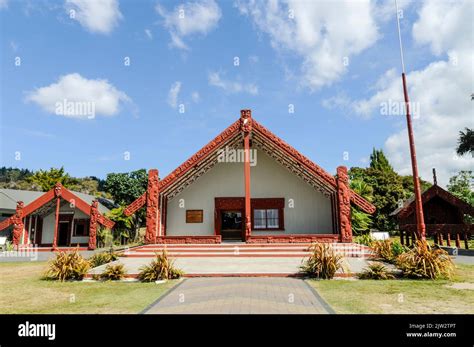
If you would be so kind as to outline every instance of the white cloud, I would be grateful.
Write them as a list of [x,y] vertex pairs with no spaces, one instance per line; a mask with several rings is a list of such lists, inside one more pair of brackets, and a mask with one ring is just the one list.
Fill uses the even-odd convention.
[[[60,76],[57,82],[48,86],[42,87],[27,93],[26,101],[33,102],[40,106],[46,112],[72,118],[77,118],[81,119],[92,118],[96,115],[112,116],[117,114],[120,110],[120,104],[124,102],[130,102],[131,100],[125,93],[117,89],[106,80],[100,79],[87,79],[76,73]],[[89,112],[93,109],[93,115]]]
[[191,36],[197,34],[204,35],[208,34],[211,30],[215,29],[222,15],[220,8],[214,0],[202,0],[204,1],[192,2],[188,2],[182,5],[177,6],[171,11],[167,11],[164,7],[159,4],[157,4],[155,8],[157,12],[163,19],[163,25],[169,32],[172,40],[171,45],[180,49],[189,49],[183,39],[188,36]]
[[200,95],[197,91],[193,91],[195,92],[192,92],[191,97],[193,101],[193,102],[198,103],[200,100]]
[[8,0],[0,0],[0,10],[3,9],[9,8],[8,7]]
[[176,81],[176,82],[172,84],[168,93],[168,103],[172,108],[176,108],[178,103],[178,99],[181,88],[181,83],[180,81]]
[[108,34],[117,26],[119,21],[123,17],[120,11],[118,0],[66,0],[65,5],[69,17],[72,9],[74,12],[74,19],[78,21],[84,28],[94,33]]
[[337,1],[313,1],[283,0],[262,1],[250,0],[246,2],[237,1],[236,5],[242,14],[249,16],[259,30],[268,34],[272,45],[275,49],[291,54],[295,54],[302,59],[301,70],[301,84],[313,90],[330,85],[341,78],[347,68],[345,61],[350,62],[350,58],[372,45],[378,38],[377,26],[374,17],[374,6],[367,0],[355,1],[351,0]]
[[152,40],[153,39],[153,35],[151,31],[152,30],[146,29],[144,31],[148,39]]
[[243,92],[248,93],[252,95],[258,95],[258,86],[252,83],[245,84],[239,82],[222,79],[219,73],[215,72],[211,72],[208,76],[209,85],[217,87],[222,89],[229,93],[238,93]]
[[[474,58],[474,49],[468,45],[472,41],[471,20],[467,14],[472,8],[469,1],[460,2],[426,1],[419,11],[419,18],[413,26],[413,34],[415,41],[419,44],[429,45],[436,55],[445,54],[445,58],[432,62],[422,69],[410,72],[407,76],[411,106],[419,109],[419,114],[413,121],[418,163],[420,174],[424,179],[430,179],[433,166],[437,169],[438,179],[441,184],[446,184],[455,171],[470,169],[474,168],[474,159],[469,155],[458,158],[455,154],[459,130],[473,126],[473,103],[470,99],[474,77],[472,62]],[[401,78],[395,74],[393,70],[389,70],[381,79],[373,96],[355,103],[355,111],[366,116],[382,110],[382,106],[389,103],[402,106],[403,114],[399,115],[403,128],[390,135],[385,142],[385,149],[390,160],[398,171],[403,174],[411,174],[411,166],[404,114]],[[443,17],[443,24],[439,21]]]

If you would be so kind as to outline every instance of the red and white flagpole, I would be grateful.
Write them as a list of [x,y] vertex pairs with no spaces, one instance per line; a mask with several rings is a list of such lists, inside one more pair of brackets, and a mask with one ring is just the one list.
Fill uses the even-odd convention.
[[409,100],[406,82],[405,68],[404,61],[399,16],[399,10],[397,0],[395,0],[397,24],[399,40],[402,71],[402,80],[406,110],[407,127],[408,133],[412,168],[412,172],[414,184],[414,189],[416,208],[417,234],[418,239],[422,240],[426,240],[426,229],[424,221],[423,208],[422,204],[420,183],[419,179],[415,146],[413,130],[410,112]]

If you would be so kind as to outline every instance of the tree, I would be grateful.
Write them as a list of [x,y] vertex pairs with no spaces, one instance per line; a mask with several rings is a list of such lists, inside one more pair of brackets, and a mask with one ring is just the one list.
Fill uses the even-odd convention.
[[388,160],[382,150],[377,150],[373,147],[373,151],[370,157],[370,168],[377,170],[385,171],[390,172],[394,172],[393,168],[390,164]]
[[113,200],[120,205],[128,205],[143,194],[146,190],[148,181],[147,172],[144,168],[130,173],[108,173],[104,186],[105,191],[111,194]]
[[378,150],[374,149],[370,157],[371,161],[368,168],[362,168],[354,167],[349,170],[349,176],[351,180],[360,180],[372,188],[373,192],[373,198],[372,203],[376,206],[376,211],[372,218],[372,225],[379,230],[385,230],[389,231],[394,229],[395,223],[389,214],[398,207],[399,201],[404,201],[405,194],[401,178],[393,169],[388,160],[385,156],[382,150]]
[[31,176],[28,179],[29,182],[39,187],[43,191],[47,191],[53,188],[56,183],[61,183],[64,187],[69,188],[73,181],[69,175],[65,172],[63,167],[58,169],[52,168],[48,171],[44,170],[40,170],[36,172]]
[[[368,231],[372,223],[372,219],[371,215],[363,212],[358,209],[358,208],[351,206],[351,222],[352,230],[354,235],[359,235],[364,232]],[[350,188],[370,202],[373,198],[373,189],[367,184],[363,180],[357,179],[359,180],[351,180],[350,184]]]
[[[404,195],[404,199],[407,199],[411,197],[414,193],[414,185],[413,176],[409,175],[404,175],[406,176],[400,176],[402,181],[402,185],[405,193]],[[431,187],[433,185],[429,182],[425,181],[420,178],[420,184],[421,190],[422,192],[427,189]]]
[[447,187],[448,191],[460,199],[474,206],[474,192],[470,185],[474,182],[474,175],[472,171],[460,171],[459,173],[450,178]]
[[133,233],[131,232],[136,229],[134,223],[135,222],[133,216],[126,216],[124,213],[125,206],[120,206],[120,207],[113,209],[106,213],[106,217],[115,222],[113,231],[113,235],[115,240],[129,239]]
[[[115,203],[124,206],[128,205],[142,195],[147,189],[148,180],[147,171],[142,169],[128,173],[108,173],[104,185],[105,191],[110,194]],[[138,235],[138,230],[145,218],[145,212],[143,208],[134,214],[134,229],[132,235],[130,235],[131,239],[136,240]]]
[[465,128],[465,132],[461,131],[459,133],[458,146],[456,150],[457,154],[461,156],[467,153],[469,153],[474,156],[474,133],[473,129]]

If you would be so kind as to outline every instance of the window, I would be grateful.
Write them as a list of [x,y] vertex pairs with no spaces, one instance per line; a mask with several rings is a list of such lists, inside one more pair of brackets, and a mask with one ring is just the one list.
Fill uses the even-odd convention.
[[257,198],[251,200],[252,208],[252,229],[257,230],[284,230],[283,212],[284,210],[284,198]]
[[74,231],[73,236],[88,236],[89,234],[89,223],[88,219],[78,219],[74,220]]
[[279,229],[279,209],[254,209],[254,229]]

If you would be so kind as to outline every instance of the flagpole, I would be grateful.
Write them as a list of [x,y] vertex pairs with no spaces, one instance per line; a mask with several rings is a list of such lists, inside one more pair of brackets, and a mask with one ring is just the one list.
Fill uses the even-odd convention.
[[412,172],[414,184],[415,204],[416,210],[417,232],[418,239],[422,240],[426,240],[426,229],[424,221],[423,209],[421,195],[420,183],[418,174],[418,170],[412,123],[410,112],[409,100],[406,82],[405,67],[404,61],[402,40],[401,35],[399,15],[399,10],[397,0],[395,0],[397,24],[399,40],[402,71],[402,79],[404,98],[406,109],[407,130],[408,132],[409,143],[411,158]]

